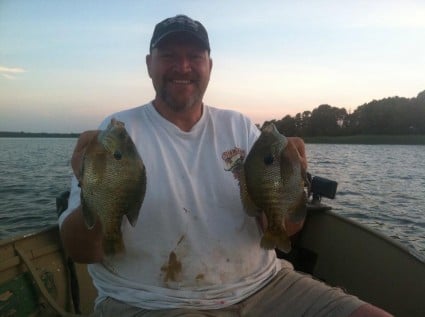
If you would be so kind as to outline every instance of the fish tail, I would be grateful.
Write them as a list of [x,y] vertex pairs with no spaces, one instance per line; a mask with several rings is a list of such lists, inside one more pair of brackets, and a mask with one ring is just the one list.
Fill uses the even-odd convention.
[[118,239],[104,239],[103,242],[103,250],[106,256],[107,255],[112,255],[121,253],[125,251],[125,249],[123,241],[121,237]]
[[284,252],[288,253],[291,249],[291,244],[290,240],[288,236],[285,231],[275,232],[270,230],[266,230],[261,240],[260,244],[262,248],[270,250],[276,248]]

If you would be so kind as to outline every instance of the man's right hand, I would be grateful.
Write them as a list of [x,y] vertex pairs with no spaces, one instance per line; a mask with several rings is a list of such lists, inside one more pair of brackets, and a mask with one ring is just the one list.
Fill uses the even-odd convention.
[[[99,262],[103,259],[102,238],[102,229],[99,221],[96,221],[95,226],[90,230],[86,227],[81,205],[70,214],[64,220],[61,227],[61,236],[64,247],[70,257],[75,261],[81,263],[94,263]],[[90,143],[98,134],[100,130],[93,130],[89,131],[86,131],[81,134],[78,140],[71,158],[71,165],[77,179],[80,181],[84,153]]]

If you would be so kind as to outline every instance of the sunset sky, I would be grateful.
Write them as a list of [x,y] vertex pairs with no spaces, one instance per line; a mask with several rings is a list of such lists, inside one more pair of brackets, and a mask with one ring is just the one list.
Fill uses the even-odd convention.
[[209,32],[214,65],[209,87],[204,100],[207,104],[241,111],[257,123],[313,109],[324,103],[351,111],[370,100],[394,96],[412,98],[425,89],[425,1],[393,0],[357,1],[282,1],[224,1],[160,1],[28,0],[0,0],[0,131],[53,132],[77,132],[96,128],[106,115],[119,110],[143,104],[153,99],[153,89],[144,64],[154,25],[164,18],[183,13],[202,22]]

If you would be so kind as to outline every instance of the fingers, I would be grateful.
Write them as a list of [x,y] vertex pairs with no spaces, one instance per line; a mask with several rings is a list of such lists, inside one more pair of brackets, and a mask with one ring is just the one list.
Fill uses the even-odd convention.
[[304,170],[307,170],[308,165],[307,160],[305,147],[305,143],[304,142],[301,138],[297,137],[289,137],[289,142],[293,144],[297,150],[298,152],[301,163]]
[[80,176],[80,175],[82,160],[85,150],[90,142],[93,138],[97,137],[97,136],[99,132],[98,130],[89,130],[91,131],[86,131],[81,134],[74,149],[74,151],[71,160],[71,165],[74,173],[77,178],[78,180]]

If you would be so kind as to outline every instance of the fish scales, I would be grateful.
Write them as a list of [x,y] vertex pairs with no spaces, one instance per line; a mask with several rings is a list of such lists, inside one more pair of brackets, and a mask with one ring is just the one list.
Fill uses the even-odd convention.
[[278,132],[274,124],[269,124],[263,128],[260,136],[251,149],[243,165],[240,181],[241,198],[246,211],[250,216],[257,215],[261,212],[265,214],[267,221],[267,227],[260,243],[263,248],[268,249],[278,248],[283,251],[289,252],[291,248],[290,241],[285,229],[284,224],[286,217],[293,219],[301,219],[305,216],[307,199],[304,189],[304,183],[306,172],[302,169],[300,159],[296,148],[288,142],[287,138]]
[[122,218],[125,214],[132,226],[135,226],[144,197],[146,189],[146,171],[142,160],[133,142],[127,132],[122,122],[112,119],[106,130],[101,131],[97,137],[91,141],[84,154],[80,181],[81,191],[81,200],[84,217],[88,228],[92,228],[98,218],[102,225],[104,253],[108,255],[119,253],[125,250],[122,238],[121,228]]

